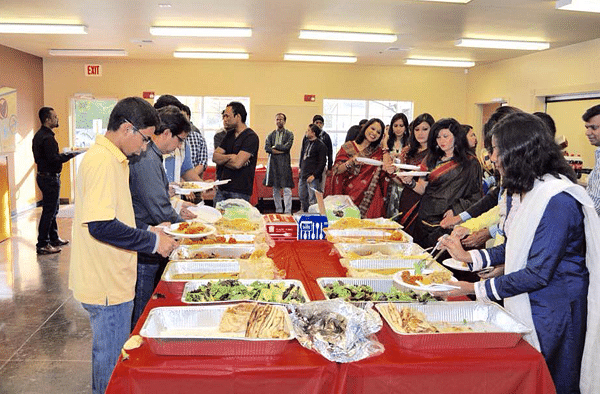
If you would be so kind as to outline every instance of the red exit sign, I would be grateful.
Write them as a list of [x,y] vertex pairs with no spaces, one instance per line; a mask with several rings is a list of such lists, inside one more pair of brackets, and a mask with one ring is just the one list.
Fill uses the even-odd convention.
[[84,70],[86,76],[91,76],[98,77],[102,75],[102,69],[101,65],[97,64],[86,64]]

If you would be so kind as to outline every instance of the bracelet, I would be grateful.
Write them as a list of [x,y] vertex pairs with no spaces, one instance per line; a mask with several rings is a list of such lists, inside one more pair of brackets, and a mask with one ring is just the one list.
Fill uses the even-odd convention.
[[345,166],[347,170],[350,169],[351,166],[350,161],[347,161],[345,164]]

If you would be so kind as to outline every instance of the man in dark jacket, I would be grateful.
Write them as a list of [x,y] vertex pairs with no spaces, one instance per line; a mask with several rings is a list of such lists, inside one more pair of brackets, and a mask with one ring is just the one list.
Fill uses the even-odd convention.
[[304,138],[301,150],[299,168],[300,166],[299,191],[299,196],[301,203],[301,212],[307,212],[310,205],[316,203],[316,198],[314,190],[322,191],[321,185],[321,178],[325,169],[327,150],[324,143],[319,138],[321,131],[320,127],[314,124],[310,124],[306,132],[306,138]]
[[58,234],[56,218],[59,208],[60,184],[60,177],[63,163],[74,157],[78,153],[59,153],[59,147],[52,129],[57,128],[59,124],[57,115],[52,107],[42,107],[39,111],[39,118],[42,125],[33,138],[32,147],[34,159],[37,166],[37,172],[36,181],[42,194],[42,210],[38,230],[38,237],[36,246],[37,254],[51,254],[61,252],[60,246],[67,245],[69,241],[61,239]]
[[[293,132],[285,129],[286,117],[284,113],[277,113],[275,119],[277,129],[270,133],[265,142],[265,150],[269,155],[266,176],[263,183],[266,186],[273,188],[273,195],[276,213],[284,213],[284,208],[286,214],[291,214],[292,206],[292,189],[294,185],[291,163],[290,151],[293,144],[294,138]],[[284,198],[284,206],[282,206],[281,195],[282,189]]]

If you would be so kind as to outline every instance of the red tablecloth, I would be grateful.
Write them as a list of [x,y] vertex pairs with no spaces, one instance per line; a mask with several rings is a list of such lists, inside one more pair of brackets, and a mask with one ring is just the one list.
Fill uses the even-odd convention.
[[[250,200],[250,203],[255,206],[261,198],[272,198],[273,192],[271,187],[264,186],[263,182],[266,175],[266,168],[262,167],[263,168],[256,168],[253,186],[253,193]],[[296,198],[298,197],[298,189],[299,169],[296,165],[292,167],[294,183],[294,187],[292,190],[292,196]],[[216,167],[212,166],[208,166],[203,176],[203,179],[207,180],[216,178],[215,173]],[[214,195],[214,191],[204,193],[204,199],[212,199]]]
[[[397,392],[425,394],[430,393],[520,393],[527,394],[556,392],[542,355],[524,341],[520,341],[515,348],[493,349],[469,349],[437,351],[412,351],[400,347],[392,330],[386,324],[376,336],[386,349],[382,355],[353,363],[341,364],[330,362],[318,354],[304,348],[296,341],[291,342],[280,355],[263,357],[158,356],[152,353],[147,344],[130,351],[128,360],[119,359],[106,393],[193,393],[197,392],[218,393],[336,393],[384,393]],[[326,276],[345,276],[345,270],[335,255],[331,254],[332,246],[326,241],[279,242],[268,252],[279,268],[285,269],[288,278],[302,280],[310,298],[315,300],[324,298],[314,279]],[[167,296],[150,301],[134,332],[138,333],[150,309],[158,306],[183,305],[180,300],[181,294],[172,294],[164,283],[160,283],[157,292]]]

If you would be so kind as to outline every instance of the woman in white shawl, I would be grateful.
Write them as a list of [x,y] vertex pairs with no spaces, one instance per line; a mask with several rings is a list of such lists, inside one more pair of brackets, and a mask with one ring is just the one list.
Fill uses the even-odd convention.
[[458,282],[460,289],[447,294],[451,296],[475,294],[479,301],[503,300],[506,308],[533,330],[525,339],[543,354],[555,384],[558,393],[600,393],[599,343],[600,286],[600,221],[585,190],[575,183],[576,177],[542,123],[536,116],[517,112],[502,119],[492,130],[492,158],[501,174],[503,186],[511,197],[504,227],[507,243],[490,249],[465,252],[459,240],[452,236],[442,240],[442,245],[456,259],[467,262],[473,271],[505,263],[505,275],[475,283]]

